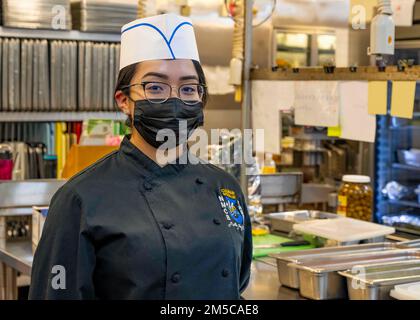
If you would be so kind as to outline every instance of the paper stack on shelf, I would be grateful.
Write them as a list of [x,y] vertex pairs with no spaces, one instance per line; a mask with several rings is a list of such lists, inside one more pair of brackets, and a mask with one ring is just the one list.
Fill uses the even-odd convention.
[[119,33],[122,26],[131,21],[136,19],[137,15],[137,10],[138,0],[80,0],[78,1],[72,1],[71,6],[74,28],[82,31],[95,32]]
[[78,67],[78,103],[80,111],[117,111],[114,101],[114,91],[119,70],[119,60],[120,44],[112,44],[85,42],[79,42]]
[[48,40],[30,40],[10,39],[4,38],[0,39],[1,75],[2,88],[1,96],[0,111],[50,111],[50,86],[49,75],[48,52]]
[[15,111],[20,104],[20,41],[16,39],[1,39],[1,45],[2,69],[1,67],[2,75],[2,111]]
[[70,0],[2,0],[2,11],[3,25],[9,27],[39,29],[50,29],[71,30]]
[[55,111],[117,111],[113,96],[119,69],[119,60],[120,44],[114,43],[98,43],[79,41],[40,40],[0,38],[0,81],[2,85],[0,91],[0,112],[40,111],[44,112]]
[[51,106],[54,111],[76,111],[77,109],[77,42],[73,41],[52,41],[50,45],[50,59],[51,81]]

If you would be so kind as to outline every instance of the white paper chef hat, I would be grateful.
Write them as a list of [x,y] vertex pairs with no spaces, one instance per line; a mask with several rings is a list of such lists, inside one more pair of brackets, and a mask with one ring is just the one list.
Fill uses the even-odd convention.
[[125,67],[134,63],[148,60],[171,59],[190,59],[199,61],[199,56],[193,26],[190,19],[170,13],[139,19],[122,26],[120,64],[120,70]]

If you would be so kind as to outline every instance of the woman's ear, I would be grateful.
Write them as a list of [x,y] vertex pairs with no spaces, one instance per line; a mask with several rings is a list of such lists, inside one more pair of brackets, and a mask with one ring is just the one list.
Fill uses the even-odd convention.
[[115,94],[115,100],[118,106],[124,114],[129,115],[131,115],[132,111],[130,105],[130,99],[120,90],[118,90]]

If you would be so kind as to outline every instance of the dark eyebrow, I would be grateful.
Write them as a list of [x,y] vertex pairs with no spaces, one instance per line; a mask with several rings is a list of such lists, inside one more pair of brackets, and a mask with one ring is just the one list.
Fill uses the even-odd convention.
[[161,73],[153,72],[149,72],[147,73],[142,77],[144,78],[150,76],[161,78],[167,80],[170,78],[166,75]]
[[187,75],[189,76],[184,76],[179,78],[180,81],[190,80],[194,80],[199,81],[199,78],[197,76],[193,75]]

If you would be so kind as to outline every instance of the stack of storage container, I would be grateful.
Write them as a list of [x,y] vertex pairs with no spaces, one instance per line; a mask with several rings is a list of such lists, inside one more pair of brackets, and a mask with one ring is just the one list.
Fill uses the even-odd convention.
[[121,0],[117,1],[111,0],[82,0],[72,2],[72,13],[74,24],[74,29],[78,29],[82,31],[97,32],[104,32],[119,33],[121,30],[121,26],[131,21],[136,19],[137,11],[137,0]]
[[52,29],[71,30],[70,0],[2,0],[3,24],[8,27],[39,29]]

